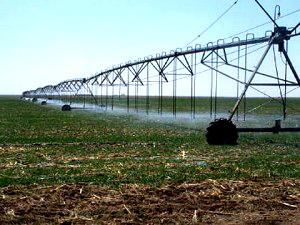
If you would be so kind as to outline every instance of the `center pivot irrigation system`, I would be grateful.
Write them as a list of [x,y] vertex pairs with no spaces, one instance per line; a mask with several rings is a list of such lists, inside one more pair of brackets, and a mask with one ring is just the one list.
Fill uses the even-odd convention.
[[[300,127],[282,128],[278,119],[272,128],[236,128],[232,120],[242,117],[245,121],[247,113],[247,94],[251,91],[262,95],[271,101],[278,102],[281,108],[282,118],[286,118],[289,107],[287,98],[291,92],[299,91],[300,80],[295,68],[288,54],[288,41],[292,38],[298,36],[297,29],[300,23],[291,28],[278,25],[276,21],[276,10],[280,10],[280,6],[276,6],[274,20],[259,2],[254,0],[269,18],[274,25],[274,30],[266,32],[264,36],[256,38],[253,33],[247,33],[244,41],[237,37],[231,37],[231,42],[225,42],[225,39],[220,39],[216,42],[210,42],[204,46],[197,44],[193,47],[188,46],[185,50],[181,48],[147,57],[113,67],[87,78],[67,80],[55,85],[50,85],[32,90],[23,92],[23,98],[30,98],[35,102],[38,98],[47,99],[63,99],[71,102],[61,106],[63,111],[72,110],[71,101],[91,99],[95,104],[105,109],[120,107],[130,110],[141,111],[148,113],[155,108],[160,115],[168,99],[169,107],[175,118],[178,113],[178,104],[184,93],[190,92],[189,96],[185,96],[188,100],[191,117],[195,118],[197,110],[197,96],[209,96],[207,103],[209,107],[210,115],[214,120],[207,129],[206,137],[209,144],[237,144],[238,132],[291,132],[300,131]],[[236,101],[231,110],[227,119],[217,117],[220,103],[222,103],[221,93],[234,89],[236,93]],[[256,61],[256,65],[253,69],[249,65],[249,61]],[[200,91],[209,89],[208,93],[200,93]],[[276,60],[279,55],[281,60]],[[271,97],[276,93],[276,97]],[[43,100],[42,104],[47,103]]]

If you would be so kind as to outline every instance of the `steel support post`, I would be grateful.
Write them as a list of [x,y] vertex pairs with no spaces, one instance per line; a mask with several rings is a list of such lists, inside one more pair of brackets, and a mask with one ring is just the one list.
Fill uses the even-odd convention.
[[147,78],[146,83],[146,112],[148,116],[149,113],[150,101],[149,90],[150,92],[149,85],[149,64],[147,64],[147,76],[146,80]]
[[173,62],[173,116],[176,117],[177,109],[177,59],[175,58]]

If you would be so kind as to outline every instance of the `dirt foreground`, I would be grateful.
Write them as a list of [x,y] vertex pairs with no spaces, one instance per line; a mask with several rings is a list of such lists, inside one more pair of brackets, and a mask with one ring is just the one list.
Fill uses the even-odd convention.
[[158,187],[143,185],[125,185],[118,189],[113,189],[91,184],[70,184],[51,186],[38,186],[6,187],[0,189],[0,224],[129,224],[257,224],[300,224],[300,180],[289,180],[274,182],[254,181],[207,180],[199,183],[168,184]]

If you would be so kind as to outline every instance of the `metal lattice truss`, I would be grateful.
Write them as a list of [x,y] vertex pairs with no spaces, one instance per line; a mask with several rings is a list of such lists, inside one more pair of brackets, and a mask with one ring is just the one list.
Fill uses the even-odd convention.
[[[300,26],[299,22],[294,28],[288,29],[285,27],[275,27],[273,32],[267,32],[264,37],[255,38],[253,34],[247,34],[246,39],[241,41],[238,37],[232,39],[231,43],[226,43],[223,39],[219,40],[215,43],[211,42],[204,46],[198,44],[193,47],[189,47],[185,50],[177,49],[167,54],[166,52],[134,61],[108,69],[88,78],[68,80],[55,85],[50,85],[32,90],[23,92],[23,97],[45,97],[70,94],[77,95],[83,90],[93,96],[93,87],[109,87],[120,86],[125,87],[134,86],[137,95],[139,85],[147,88],[148,95],[152,83],[157,82],[159,95],[162,96],[163,88],[164,84],[171,83],[173,87],[173,105],[176,109],[176,94],[179,84],[178,77],[183,76],[191,77],[191,98],[192,102],[191,106],[195,111],[195,76],[207,71],[211,79],[211,96],[214,96],[213,92],[217,93],[217,77],[222,76],[227,78],[237,83],[240,87],[242,91],[237,91],[237,101],[230,113],[229,119],[232,119],[248,90],[250,88],[268,96],[268,95],[259,90],[259,86],[284,88],[285,90],[289,87],[300,87],[300,80],[285,47],[288,40],[300,34],[295,30]],[[265,72],[259,70],[267,55],[274,46],[278,47],[277,54],[278,52],[284,57],[286,64],[289,68],[292,75],[288,77],[283,74],[272,74]],[[246,60],[251,48],[263,43],[264,50],[254,69],[248,68]],[[231,70],[237,71],[237,74],[233,74],[224,68],[231,68]],[[211,102],[211,111],[216,110],[216,101],[214,106]],[[206,69],[203,71],[199,72],[199,65]],[[282,94],[283,106],[286,95]],[[242,73],[249,75],[242,77]],[[242,56],[245,62],[241,63]],[[155,81],[153,75],[157,76]],[[235,50],[235,54],[230,51]],[[257,77],[262,79],[255,79]]]

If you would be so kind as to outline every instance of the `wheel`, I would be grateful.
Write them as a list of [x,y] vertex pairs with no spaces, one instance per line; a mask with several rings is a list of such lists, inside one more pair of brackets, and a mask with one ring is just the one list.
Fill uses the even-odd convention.
[[210,123],[209,127],[207,127],[206,138],[208,144],[217,145],[236,145],[237,143],[238,135],[236,127],[232,122],[232,121],[225,119],[221,118],[221,119],[214,120],[216,121]]
[[46,101],[42,101],[41,104],[42,105],[46,105],[48,103]]
[[71,106],[66,104],[67,105],[63,105],[61,109],[63,111],[71,111]]

